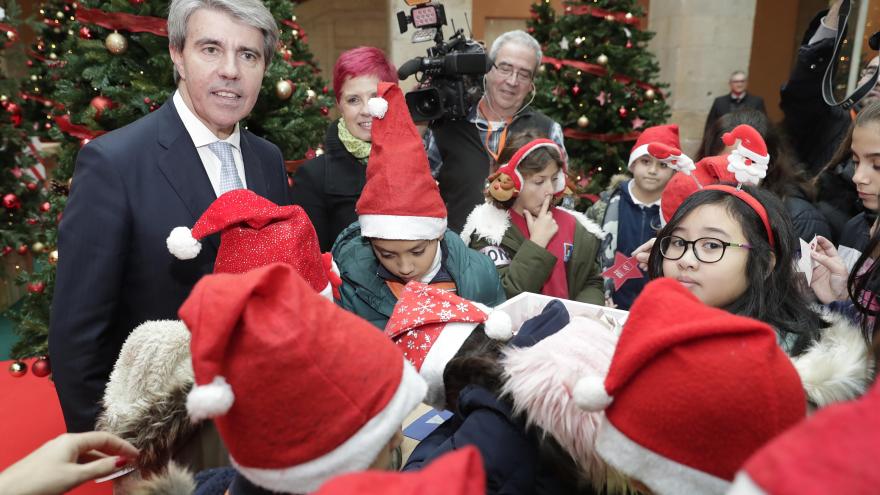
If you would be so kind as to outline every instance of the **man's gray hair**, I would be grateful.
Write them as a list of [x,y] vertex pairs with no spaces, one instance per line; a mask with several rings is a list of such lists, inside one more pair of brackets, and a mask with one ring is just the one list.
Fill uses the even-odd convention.
[[[274,54],[279,35],[277,23],[271,13],[260,0],[173,0],[169,8],[167,23],[169,42],[170,47],[178,52],[182,52],[185,45],[187,25],[192,14],[200,9],[211,9],[225,12],[241,22],[260,30],[263,35],[263,58],[267,69]],[[179,75],[175,66],[174,71],[174,80],[176,84],[179,79]]]
[[522,30],[516,30],[503,33],[499,37],[495,39],[491,46],[489,53],[490,59],[494,64],[498,53],[505,44],[514,43],[533,50],[536,58],[536,65],[534,71],[540,66],[542,59],[542,52],[540,44],[534,37]]
[[745,71],[741,70],[735,70],[730,74],[729,79],[732,80],[735,76],[740,75],[744,76],[747,80],[747,75]]

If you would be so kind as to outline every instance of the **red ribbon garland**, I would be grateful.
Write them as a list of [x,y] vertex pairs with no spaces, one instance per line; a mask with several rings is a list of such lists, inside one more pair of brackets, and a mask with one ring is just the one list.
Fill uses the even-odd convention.
[[628,18],[625,13],[607,11],[596,7],[580,5],[566,5],[564,10],[566,14],[583,15],[590,15],[597,18],[603,18],[607,20],[612,20],[621,23],[632,25],[638,24],[640,21],[638,17],[630,14]]
[[[26,135],[22,133],[22,137],[26,142],[29,149],[33,155],[36,160],[43,166],[46,171],[50,170],[48,165],[38,151],[32,142],[28,139]],[[42,182],[47,179],[42,175],[36,166],[29,167],[31,172],[38,180]]]
[[584,132],[569,128],[565,128],[563,132],[564,136],[572,139],[581,140],[591,140],[609,143],[614,143],[631,141],[635,141],[640,136],[641,132],[633,132],[622,134],[601,134]]
[[68,114],[55,117],[55,120],[60,130],[66,134],[79,139],[93,139],[107,132],[108,131],[96,131],[88,128],[82,125],[72,123]]
[[[8,46],[15,42],[18,38],[18,33],[16,29],[12,26],[4,23],[0,23],[0,31],[5,39],[4,46]],[[13,33],[13,35],[10,39],[7,34],[9,32]]]
[[[541,63],[552,64],[558,70],[564,65],[570,67],[601,77],[605,76],[609,73],[606,68],[602,66],[585,62],[567,59],[563,60],[544,56]],[[641,81],[635,80],[627,76],[613,73],[612,78],[615,80],[624,84],[634,84],[639,87],[646,90],[650,89],[654,91],[662,97],[664,96],[661,90],[657,87],[651,84]]]
[[105,12],[99,9],[91,9],[79,7],[76,12],[77,22],[88,24],[92,24],[112,30],[119,30],[131,32],[145,32],[164,37],[168,37],[167,24],[167,19],[148,16],[141,16],[125,13],[111,13]]
[[64,105],[49,99],[28,93],[23,92],[20,93],[20,97],[25,100],[32,100],[45,105],[49,105],[57,109],[63,109]]

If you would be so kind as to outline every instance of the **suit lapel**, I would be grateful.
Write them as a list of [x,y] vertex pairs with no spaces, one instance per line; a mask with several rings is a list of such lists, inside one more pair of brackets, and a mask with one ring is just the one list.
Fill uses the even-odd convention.
[[[158,111],[163,112],[162,124],[159,130],[159,144],[163,150],[160,154],[158,162],[159,168],[191,214],[193,224],[216,198],[215,193],[199,156],[191,139],[173,105],[173,101],[169,99]],[[218,236],[210,236],[209,241],[216,251],[219,246]]]
[[265,198],[269,198],[265,175],[260,159],[251,146],[250,139],[252,139],[252,135],[242,128],[240,141],[242,157],[246,176],[247,188],[259,195]]

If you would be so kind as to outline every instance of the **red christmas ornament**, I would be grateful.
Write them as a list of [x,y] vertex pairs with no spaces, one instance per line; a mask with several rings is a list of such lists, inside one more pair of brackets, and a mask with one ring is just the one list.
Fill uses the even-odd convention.
[[305,154],[305,158],[307,159],[311,159],[316,157],[317,155],[314,149],[310,147],[311,148],[308,148]]
[[79,29],[78,34],[81,39],[87,40],[92,38],[91,32],[89,28],[85,26],[84,26]]
[[151,103],[151,99],[148,97],[144,97],[143,101],[144,103],[149,105]]
[[627,40],[625,47],[628,48],[632,48],[633,44],[632,44],[631,40]]
[[31,367],[31,370],[34,375],[38,377],[44,377],[48,376],[51,372],[51,367],[49,361],[47,357],[43,356],[36,360]]
[[44,212],[48,212],[51,208],[51,204],[49,202],[45,202],[40,205],[40,211],[46,213]]
[[30,191],[35,191],[38,189],[38,185],[34,182],[28,182],[25,187]]
[[28,218],[25,222],[29,225],[35,225],[40,222],[35,218]]
[[27,371],[27,366],[25,362],[19,361],[14,361],[9,367],[9,372],[12,376],[17,378],[21,377],[25,375]]
[[22,116],[19,114],[15,114],[11,116],[11,121],[14,127],[18,127],[21,125],[22,121]]
[[102,96],[96,96],[91,100],[90,104],[95,110],[95,118],[98,119],[102,116],[103,112],[113,107],[113,102],[109,98]]
[[329,108],[327,107],[321,107],[320,110],[321,114],[325,116],[327,116],[329,113]]
[[12,253],[13,249],[12,247],[7,245],[2,248],[2,256],[5,256],[11,253]]
[[527,31],[528,33],[533,34],[535,31],[534,27],[528,27]]
[[328,86],[324,85],[322,89],[323,94],[327,94],[329,93],[329,89]]
[[42,282],[27,283],[27,289],[29,293],[35,294],[39,294],[43,293],[46,285]]
[[620,107],[618,111],[619,115],[623,118],[627,117],[628,113],[628,110],[624,107]]
[[129,0],[132,5],[141,5],[144,1],[145,0]]
[[27,254],[28,250],[28,246],[24,244],[21,245],[20,244],[16,250],[18,253],[22,255]]
[[20,199],[13,193],[9,193],[4,195],[2,201],[5,208],[10,210],[19,209],[21,205]]
[[572,87],[572,93],[575,97],[576,96],[580,93],[581,90],[579,86],[577,85],[576,85]]

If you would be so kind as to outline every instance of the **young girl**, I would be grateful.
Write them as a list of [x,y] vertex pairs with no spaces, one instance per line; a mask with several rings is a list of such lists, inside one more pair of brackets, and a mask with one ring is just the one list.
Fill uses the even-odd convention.
[[553,206],[554,198],[565,190],[566,156],[552,140],[540,138],[535,133],[527,132],[511,136],[500,158],[501,167],[489,178],[488,201],[471,212],[461,235],[469,246],[485,254],[494,262],[508,298],[525,291],[600,305],[604,304],[603,284],[597,261],[601,228],[581,214]]
[[750,186],[711,185],[689,196],[675,212],[667,225],[659,232],[649,260],[648,273],[651,278],[668,277],[676,279],[705,304],[766,322],[774,328],[780,346],[792,359],[802,378],[809,400],[817,406],[856,397],[864,391],[870,377],[867,349],[857,330],[842,317],[828,315],[824,319],[807,303],[801,275],[795,272],[793,254],[798,248],[791,223],[780,200],[769,192]]
[[424,148],[413,123],[399,87],[385,82],[379,84],[380,98],[371,99],[372,125],[372,146],[367,171],[367,183],[357,204],[358,221],[339,234],[332,251],[343,281],[339,305],[383,329],[406,282],[415,280],[453,291],[464,298],[491,306],[499,305],[505,298],[497,275],[490,260],[467,248],[460,238],[447,228],[447,212],[436,183],[431,176]]

